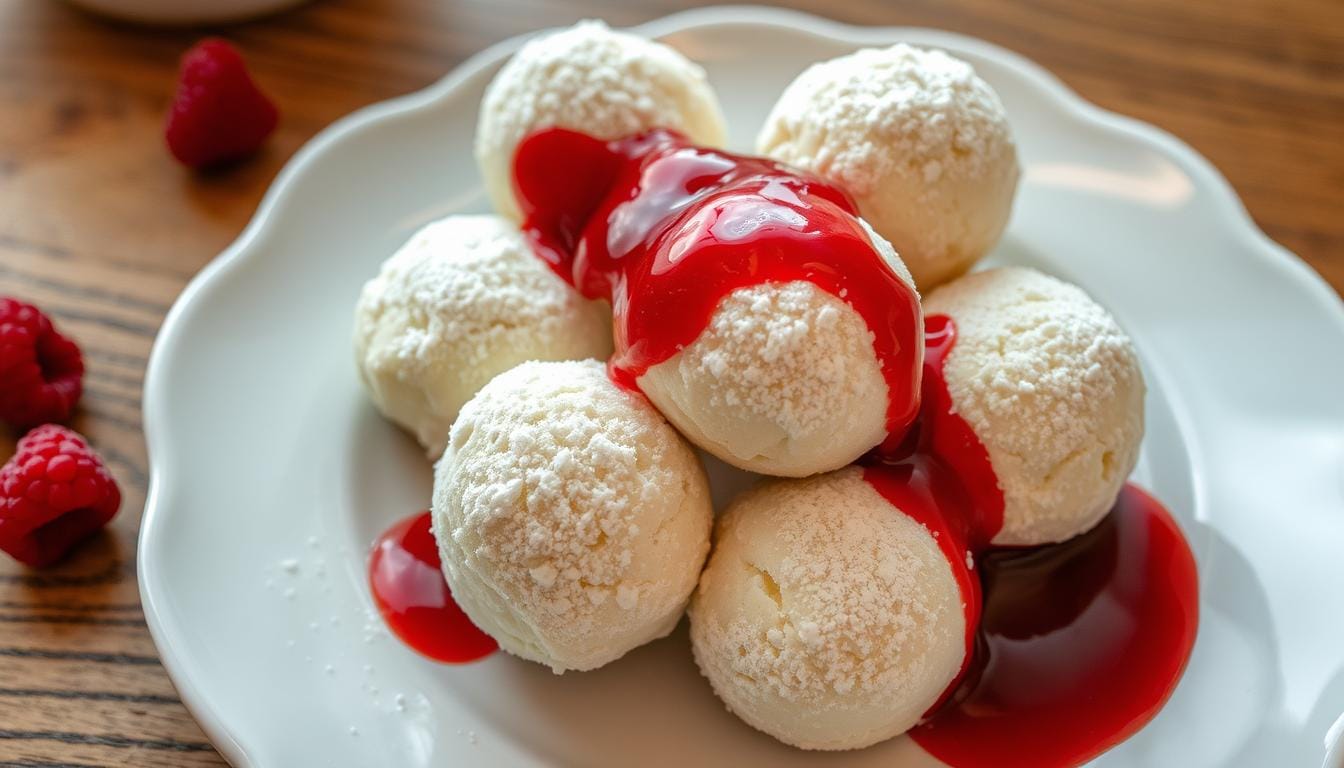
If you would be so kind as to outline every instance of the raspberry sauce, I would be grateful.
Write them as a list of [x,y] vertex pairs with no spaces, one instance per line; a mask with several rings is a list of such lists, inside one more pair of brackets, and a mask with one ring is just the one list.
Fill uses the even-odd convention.
[[952,693],[969,668],[975,653],[976,629],[979,623],[983,603],[981,583],[968,565],[974,556],[968,544],[972,531],[967,525],[972,507],[963,485],[941,460],[927,453],[917,452],[900,459],[885,458],[864,468],[863,478],[888,501],[928,529],[948,561],[962,597],[966,631],[964,659],[957,677],[926,715],[935,712]]
[[959,513],[964,546],[977,552],[987,547],[1003,525],[1004,499],[987,452],[969,425],[954,410],[944,374],[945,361],[956,341],[956,327],[951,318],[943,315],[930,315],[925,320],[925,349],[920,426],[918,431],[919,453],[937,458],[965,490],[966,504]]
[[[942,369],[957,337],[950,317],[929,316],[921,340],[919,299],[879,255],[858,222],[855,204],[843,191],[777,163],[692,146],[672,132],[654,131],[609,143],[563,129],[544,129],[523,140],[515,157],[513,184],[525,219],[524,228],[538,256],[583,295],[612,303],[616,352],[608,367],[615,382],[637,390],[639,376],[697,339],[721,300],[740,287],[805,279],[848,303],[867,323],[889,392],[887,441],[863,461],[865,479],[891,503],[926,526],[936,537],[962,593],[967,629],[964,668],[910,735],[923,749],[954,768],[1048,768],[1081,764],[1132,735],[1152,718],[1171,694],[1189,658],[1197,628],[1198,592],[1194,559],[1173,518],[1156,500],[1134,486],[1125,486],[1112,512],[1092,531],[1059,545],[1010,549],[990,546],[1003,521],[1004,499],[986,449],[953,407]],[[455,606],[439,568],[438,554],[426,514],[403,521],[378,540],[370,564],[370,579],[378,606],[394,631],[426,657],[457,662],[479,659],[498,647]]]
[[607,143],[573,131],[551,128],[534,133],[521,142],[514,161],[514,189],[525,219],[524,228],[538,254],[562,277],[589,298],[609,300],[613,307],[615,353],[608,366],[615,382],[636,390],[639,377],[695,340],[707,326],[716,307],[732,290],[761,284],[809,281],[851,305],[872,331],[874,350],[888,387],[887,430],[897,441],[917,415],[922,345],[918,296],[880,255],[858,221],[856,204],[844,192],[813,177],[766,159],[740,156],[692,146],[671,131],[659,130]]
[[944,706],[909,734],[925,751],[955,768],[1043,768],[1080,765],[1131,736],[1156,715],[1179,681],[1194,643],[1198,619],[1198,592],[1195,562],[1177,524],[1160,503],[1134,485],[1126,485],[1112,511],[1092,531],[1060,544],[1034,548],[989,550],[977,561],[984,599],[974,661]]
[[1175,521],[1159,502],[1135,486],[1126,485],[1112,511],[1092,530],[1061,544],[1027,548],[993,548],[989,544],[1002,525],[1004,501],[987,452],[969,425],[954,412],[942,368],[956,340],[956,325],[946,316],[927,317],[921,416],[898,451],[868,457],[863,477],[887,500],[933,532],[961,589],[966,614],[967,654],[961,672],[910,736],[927,752],[954,768],[1047,768],[1080,765],[1132,735],[1155,715],[1175,688],[1192,650],[1198,619],[1198,587],[1194,559]]
[[439,552],[430,527],[430,513],[424,512],[405,519],[393,526],[375,541],[369,563],[369,577],[372,594],[382,616],[394,633],[416,651],[434,660],[453,663],[471,662],[489,655],[499,647],[494,639],[477,628],[455,602],[440,568]]

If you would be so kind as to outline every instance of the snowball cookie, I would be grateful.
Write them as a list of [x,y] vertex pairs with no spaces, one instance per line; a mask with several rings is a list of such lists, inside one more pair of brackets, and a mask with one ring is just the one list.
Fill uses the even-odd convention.
[[[734,290],[718,305],[705,330],[684,350],[648,370],[637,382],[643,392],[690,441],[726,462],[749,471],[778,476],[800,477],[844,467],[885,439],[889,390],[873,346],[873,335],[864,318],[845,301],[807,281],[755,285]],[[906,284],[913,286],[909,272],[889,244],[864,224],[877,250]],[[923,317],[908,336],[919,352],[915,365],[922,365]]]
[[480,109],[474,149],[488,195],[499,213],[515,220],[521,216],[512,191],[512,164],[516,146],[529,134],[540,128],[556,126],[582,132],[602,140],[616,139],[658,127],[675,129],[697,144],[719,146],[725,141],[726,129],[717,99],[702,69],[669,46],[627,33],[613,31],[600,21],[583,21],[572,27],[537,38],[526,44],[506,63],[486,89]]
[[1016,150],[1004,109],[996,94],[967,64],[944,53],[899,45],[884,49],[867,49],[809,67],[786,89],[769,116],[756,142],[759,152],[825,177],[854,195],[863,216],[896,247],[922,290],[928,290],[962,273],[995,245],[1007,224],[1019,174]]
[[433,498],[433,531],[438,542],[445,575],[455,597],[470,619],[512,654],[550,666],[556,673],[600,667],[638,646],[669,633],[680,619],[708,551],[712,511],[706,476],[695,452],[644,398],[614,386],[600,362],[528,362],[495,378],[465,406],[453,429],[448,449],[436,468]]
[[497,216],[451,216],[421,229],[382,266],[379,275],[365,284],[356,306],[354,344],[360,376],[376,407],[388,418],[411,431],[434,459],[442,452],[460,407],[495,375],[523,361],[605,358],[612,350],[610,311],[605,303],[587,301],[533,254],[515,225]]
[[929,530],[894,507],[865,481],[859,468],[848,468],[808,479],[767,481],[736,499],[718,522],[713,553],[690,606],[691,636],[696,663],[729,708],[749,724],[789,744],[806,749],[850,749],[868,746],[906,731],[930,708],[959,672],[965,653],[965,617],[961,592],[950,565]]
[[933,292],[925,300],[926,315],[950,315],[958,329],[955,343],[943,366],[954,410],[969,424],[987,451],[1005,500],[1003,526],[992,542],[999,545],[1035,545],[1062,541],[1092,528],[1112,506],[1121,487],[1135,465],[1144,427],[1144,380],[1132,342],[1112,317],[1079,288],[1028,268],[1004,268],[968,275]]

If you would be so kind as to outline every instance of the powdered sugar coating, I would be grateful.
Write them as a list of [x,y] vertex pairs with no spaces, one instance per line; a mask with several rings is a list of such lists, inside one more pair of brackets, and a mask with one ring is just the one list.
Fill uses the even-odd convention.
[[1015,146],[1003,106],[990,86],[977,76],[969,64],[944,53],[901,44],[885,49],[866,49],[809,67],[785,90],[767,120],[757,140],[758,152],[824,176],[854,195],[864,217],[892,244],[905,260],[921,289],[927,290],[965,271],[997,242],[1008,220],[1019,172]]
[[1134,346],[1112,317],[1079,288],[1031,269],[1014,267],[997,269],[965,276],[931,293],[925,300],[925,313],[949,315],[957,325],[957,340],[945,363],[945,377],[955,411],[971,426],[987,450],[1004,496],[1004,524],[993,543],[1004,545],[1034,545],[1062,541],[1090,529],[1108,511],[1135,464],[1143,432],[1145,386]]
[[515,226],[498,216],[451,216],[421,229],[381,267],[379,274],[363,287],[355,312],[354,344],[359,372],[372,401],[387,417],[412,431],[433,458],[442,453],[451,425],[462,405],[495,375],[525,360],[604,358],[612,351],[609,311],[604,303],[586,301],[533,254]]
[[[723,299],[700,336],[677,355],[649,369],[639,380],[640,388],[677,428],[699,447],[740,468],[771,475],[798,477],[836,469],[850,463],[885,438],[888,391],[873,345],[873,335],[862,316],[843,300],[805,280],[779,284],[768,283],[737,289]],[[864,224],[877,251],[909,285],[910,275],[891,247]]]
[[543,127],[563,127],[605,140],[620,138],[658,127],[675,129],[697,144],[717,147],[725,141],[726,129],[717,99],[707,81],[704,70],[667,45],[610,29],[601,21],[582,21],[575,26],[531,40],[504,65],[486,90],[481,104],[474,149],[488,193],[498,213],[515,220],[521,218],[511,187],[511,167],[517,145],[529,134]]
[[848,749],[866,746],[906,731],[932,705],[958,672],[965,652],[965,611],[952,570],[931,533],[915,520],[895,509],[862,478],[861,470],[850,468],[802,480],[768,481],[735,499],[716,526],[714,551],[690,606],[691,636],[696,663],[729,708],[749,724],[785,742],[806,749]]
[[465,406],[453,427],[448,450],[436,467],[433,503],[433,530],[440,547],[444,571],[455,598],[475,624],[496,639],[507,652],[550,666],[554,671],[593,669],[671,631],[679,619],[708,552],[711,512],[707,479],[695,453],[643,398],[615,387],[598,361],[524,364],[498,376]]

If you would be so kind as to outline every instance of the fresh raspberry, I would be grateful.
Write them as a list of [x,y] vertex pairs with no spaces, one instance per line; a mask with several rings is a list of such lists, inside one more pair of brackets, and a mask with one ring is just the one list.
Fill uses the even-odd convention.
[[166,138],[170,151],[182,164],[199,169],[217,165],[248,156],[258,150],[277,125],[278,113],[276,106],[254,83],[239,52],[229,42],[208,37],[189,50],[182,58],[177,89],[167,118]]
[[45,422],[64,421],[70,416],[82,392],[83,360],[79,349],[74,343],[57,332],[48,318],[34,307],[11,298],[0,297],[0,419],[20,431]]
[[120,492],[114,480],[98,456],[78,434],[62,426],[49,424],[34,429],[19,441],[15,455],[0,470],[0,548],[16,559],[32,567],[43,567],[60,559],[71,547],[107,524],[120,507]]

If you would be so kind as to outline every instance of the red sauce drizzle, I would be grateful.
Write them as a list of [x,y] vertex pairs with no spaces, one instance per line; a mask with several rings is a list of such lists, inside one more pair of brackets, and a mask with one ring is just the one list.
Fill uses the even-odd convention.
[[979,624],[982,607],[982,585],[966,563],[972,552],[968,545],[970,530],[966,525],[971,507],[966,491],[958,479],[941,460],[927,453],[917,452],[900,459],[887,460],[864,467],[864,479],[890,503],[926,527],[932,534],[950,565],[961,594],[966,628],[964,656],[961,671],[926,715],[935,712],[956,688],[956,683],[966,674],[975,652],[976,628]]
[[[771,161],[694,147],[667,130],[606,143],[565,129],[545,129],[523,140],[515,157],[514,186],[537,255],[586,296],[612,302],[617,350],[608,367],[615,382],[636,390],[639,376],[697,339],[720,301],[738,287],[806,279],[846,301],[866,320],[889,388],[888,440],[865,460],[864,477],[880,494],[933,532],[960,588],[966,613],[967,651],[962,671],[910,736],[929,753],[955,768],[1047,768],[1082,764],[1133,734],[1154,716],[1174,689],[1192,650],[1197,625],[1198,591],[1194,560],[1177,524],[1156,500],[1134,486],[1125,486],[1113,511],[1092,531],[1059,545],[1013,549],[989,546],[1003,522],[1004,500],[986,450],[953,407],[942,369],[957,337],[951,318],[931,315],[919,340],[919,300],[878,255],[857,222],[855,204],[843,191]],[[401,522],[378,540],[369,565],[375,601],[394,632],[432,659],[461,662],[484,657],[497,647],[455,604],[442,576],[427,513]]]
[[[992,548],[989,544],[1002,525],[1004,501],[986,451],[966,422],[954,412],[942,367],[957,338],[955,324],[946,316],[926,317],[926,348],[921,417],[898,452],[868,458],[864,478],[895,506],[930,528],[948,559],[965,601],[968,651],[961,672],[910,735],[927,752],[955,768],[1044,768],[1082,764],[1132,735],[1156,714],[1176,686],[1192,649],[1198,620],[1198,588],[1194,559],[1174,519],[1156,500],[1133,485],[1125,486],[1113,511],[1093,530],[1061,544],[1029,548]],[[974,555],[979,577],[968,567],[967,555]]]
[[957,512],[964,520],[965,546],[977,552],[986,548],[1002,527],[1004,504],[1003,496],[987,452],[969,425],[955,413],[944,375],[945,360],[956,342],[956,326],[948,316],[932,315],[925,318],[925,351],[919,441],[919,452],[938,457],[965,490],[967,504]]
[[496,641],[476,627],[455,602],[440,568],[439,552],[430,527],[430,513],[424,512],[405,519],[393,526],[376,540],[369,562],[369,579],[374,600],[388,626],[413,649],[434,660],[453,663],[471,662],[488,656],[498,648]]
[[1061,544],[1035,548],[990,550],[978,562],[985,601],[977,635],[975,660],[943,708],[909,734],[927,752],[956,768],[1043,768],[1081,765],[1132,735],[1155,716],[1177,685],[1192,650],[1198,622],[1198,589],[1195,562],[1176,522],[1160,503],[1134,485],[1126,485],[1112,511],[1091,531]]
[[880,256],[857,220],[856,205],[843,191],[775,162],[691,146],[676,134],[661,129],[606,143],[576,132],[555,128],[537,131],[521,143],[514,161],[514,189],[525,218],[524,227],[540,256],[585,296],[609,300],[613,306],[615,353],[608,366],[614,381],[634,390],[642,374],[693,342],[707,326],[716,307],[731,291],[748,286],[806,280],[847,302],[865,321],[874,335],[874,349],[888,387],[887,428],[897,441],[917,415],[922,346],[918,297]]

